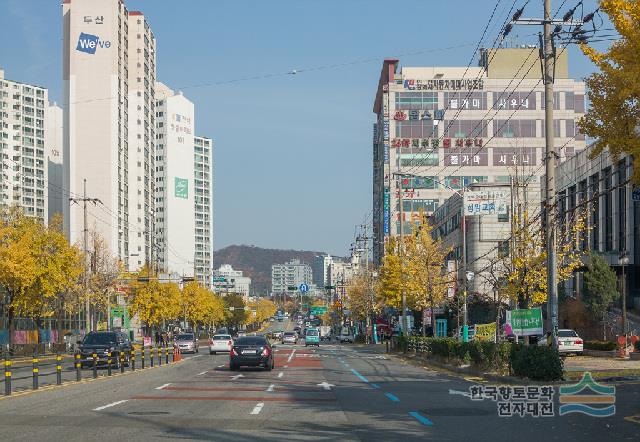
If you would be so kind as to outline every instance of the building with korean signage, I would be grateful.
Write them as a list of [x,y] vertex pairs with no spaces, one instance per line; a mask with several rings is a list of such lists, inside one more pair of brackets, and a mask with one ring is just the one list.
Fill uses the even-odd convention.
[[[471,273],[471,277],[466,276],[468,293],[479,295],[485,299],[492,299],[499,278],[505,270],[504,263],[509,256],[511,244],[511,219],[515,216],[522,220],[526,211],[531,222],[529,228],[533,230],[540,228],[539,217],[541,206],[540,187],[537,181],[512,187],[511,184],[489,183],[471,184],[462,195],[456,194],[444,201],[431,216],[434,237],[442,240],[444,247],[451,251],[448,257],[447,267],[449,272],[453,271],[456,275],[454,287],[459,291],[463,289],[463,273]],[[463,213],[466,220],[466,245],[467,269],[463,268],[463,248],[462,225]],[[450,290],[447,295],[453,298],[454,292]],[[511,208],[512,200],[514,209]]]
[[[63,154],[65,164],[63,188],[68,189],[73,197],[83,198],[85,182],[87,198],[100,200],[88,205],[88,226],[103,238],[108,249],[123,262],[129,270],[135,270],[153,259],[154,170],[155,106],[155,39],[148,23],[141,12],[128,11],[123,0],[63,0],[63,55],[64,117]],[[65,231],[73,243],[81,242],[83,237],[83,204],[64,204]]]
[[194,276],[196,264],[195,234],[196,230],[195,213],[195,193],[194,180],[195,176],[194,157],[195,148],[194,135],[194,104],[180,92],[175,92],[162,83],[156,82],[156,117],[157,121],[156,148],[156,172],[155,201],[156,207],[155,236],[158,247],[158,266],[162,271],[175,273],[185,276]]
[[[374,258],[378,263],[384,253],[384,245],[389,238],[400,233],[400,189],[402,190],[403,220],[408,233],[411,221],[421,208],[431,214],[454,193],[474,183],[508,183],[515,174],[535,176],[537,183],[544,172],[542,164],[545,145],[543,87],[537,48],[490,49],[481,52],[479,67],[399,67],[398,59],[386,59],[383,64],[373,109],[376,116],[373,132],[373,194]],[[557,147],[562,161],[585,148],[584,136],[577,132],[576,121],[584,114],[584,83],[569,78],[567,52],[559,54],[556,70],[554,102],[554,121]]]

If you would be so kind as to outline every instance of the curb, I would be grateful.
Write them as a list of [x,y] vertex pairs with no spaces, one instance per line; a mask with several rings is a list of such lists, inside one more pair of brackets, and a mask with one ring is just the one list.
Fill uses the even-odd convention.
[[185,361],[183,358],[181,360],[167,364],[160,365],[156,365],[153,367],[148,367],[144,369],[137,369],[134,371],[128,371],[124,373],[115,373],[110,376],[100,376],[96,378],[90,378],[82,379],[79,381],[66,381],[59,385],[55,384],[41,387],[36,390],[29,390],[13,393],[9,396],[5,395],[0,396],[0,401],[29,395],[41,392],[49,391],[65,387],[87,383],[91,382],[107,380],[139,373],[145,373],[149,370],[158,369],[172,366]]

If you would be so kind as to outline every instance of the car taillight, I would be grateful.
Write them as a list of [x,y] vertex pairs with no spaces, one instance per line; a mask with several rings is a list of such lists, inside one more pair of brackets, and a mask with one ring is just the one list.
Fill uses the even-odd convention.
[[230,346],[232,346],[232,342],[230,339],[228,342],[229,347]]
[[262,353],[263,356],[268,357],[269,355],[269,350],[268,348],[264,348],[264,349]]
[[583,344],[583,340],[579,339],[578,338],[575,342],[575,344]]
[[234,356],[238,356],[238,354],[235,349],[236,348],[232,348],[230,352],[231,355]]
[[213,345],[213,340],[211,339],[209,339],[209,344],[210,346]]

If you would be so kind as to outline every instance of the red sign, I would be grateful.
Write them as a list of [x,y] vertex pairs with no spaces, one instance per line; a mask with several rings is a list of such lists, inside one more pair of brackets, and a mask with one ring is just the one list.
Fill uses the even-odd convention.
[[407,114],[402,111],[396,111],[394,117],[395,120],[400,120],[400,121],[408,119],[407,118]]

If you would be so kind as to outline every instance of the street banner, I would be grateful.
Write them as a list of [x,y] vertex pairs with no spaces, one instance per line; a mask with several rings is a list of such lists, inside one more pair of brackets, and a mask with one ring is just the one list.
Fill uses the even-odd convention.
[[427,308],[422,311],[422,319],[424,324],[430,326],[432,323],[432,315],[431,308]]
[[495,342],[496,324],[494,321],[493,323],[483,324],[475,324],[475,339],[479,341],[491,341]]
[[531,309],[517,309],[506,312],[506,319],[505,332],[508,334],[513,334],[517,336],[543,335],[543,331],[542,312],[541,308],[533,308]]

